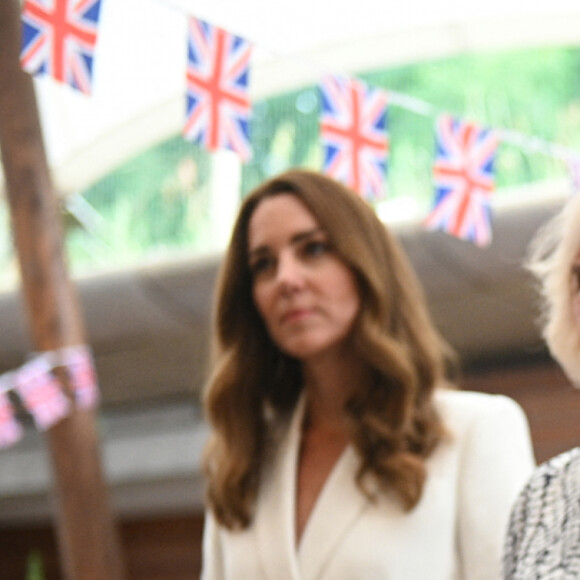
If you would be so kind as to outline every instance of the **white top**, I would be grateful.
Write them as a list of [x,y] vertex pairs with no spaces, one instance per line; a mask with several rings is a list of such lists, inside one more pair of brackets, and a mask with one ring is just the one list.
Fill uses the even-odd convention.
[[232,532],[218,525],[211,514],[207,515],[204,535],[202,580],[492,580],[500,578],[502,545],[512,504],[531,473],[534,465],[528,426],[524,413],[514,401],[504,396],[441,389],[435,395],[436,404],[452,436],[440,444],[427,462],[428,477],[420,503],[410,512],[405,512],[396,497],[385,493],[373,504],[356,487],[354,476],[359,462],[355,450],[348,446],[332,470],[310,516],[298,547],[295,542],[295,512],[297,467],[303,409],[299,404],[281,442],[278,454],[265,470],[259,491],[255,515],[251,525],[243,531]]

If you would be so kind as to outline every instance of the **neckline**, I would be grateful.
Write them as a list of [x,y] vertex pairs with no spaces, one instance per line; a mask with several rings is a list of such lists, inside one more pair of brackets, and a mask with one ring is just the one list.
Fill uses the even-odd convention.
[[[303,439],[302,427],[306,412],[306,396],[302,393],[292,427],[293,440],[292,445],[293,484],[292,505],[292,532],[294,540],[295,550],[299,554],[311,529],[315,527],[317,514],[324,509],[324,504],[328,502],[325,498],[332,493],[333,488],[336,484],[334,482],[342,471],[341,466],[344,462],[351,445],[348,440],[328,472],[324,481],[316,497],[305,522],[299,538],[297,534],[298,502],[301,450]],[[354,478],[354,472],[350,475]]]

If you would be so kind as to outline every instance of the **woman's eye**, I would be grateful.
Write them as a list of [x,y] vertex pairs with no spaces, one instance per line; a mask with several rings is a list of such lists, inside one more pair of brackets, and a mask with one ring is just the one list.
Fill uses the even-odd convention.
[[261,257],[252,261],[249,265],[250,271],[254,277],[258,275],[268,271],[272,267],[273,263],[272,259],[268,257]]
[[304,247],[304,253],[308,256],[314,257],[319,256],[325,253],[329,250],[329,246],[327,242],[321,241],[311,241],[306,243]]

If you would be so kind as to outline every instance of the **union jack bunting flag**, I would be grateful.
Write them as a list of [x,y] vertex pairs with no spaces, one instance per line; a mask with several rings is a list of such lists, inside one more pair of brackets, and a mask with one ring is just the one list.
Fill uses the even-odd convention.
[[98,403],[100,399],[97,380],[95,373],[92,354],[88,346],[84,345],[80,345],[76,347],[70,347],[63,350],[62,357],[64,366],[66,367],[70,377],[72,390],[74,394],[77,405],[83,409],[93,409]]
[[249,64],[253,46],[242,38],[195,18],[190,18],[188,22],[188,55],[187,80],[186,120],[183,132],[186,139],[203,145],[210,150],[225,148],[235,151],[244,160],[250,159],[252,154],[249,136],[250,102],[248,94],[249,76]]
[[436,157],[433,169],[435,196],[433,208],[425,220],[425,226],[430,229],[442,230],[458,238],[470,241],[479,246],[489,245],[492,239],[490,198],[494,188],[494,162],[499,141],[495,131],[478,127],[474,124],[443,115],[438,119],[436,129]]
[[14,416],[14,411],[7,393],[0,391],[0,448],[4,448],[12,445],[21,439],[23,431],[21,426]]
[[321,100],[320,123],[320,136],[323,148],[323,172],[349,186],[366,199],[375,200],[384,198],[384,184],[389,146],[387,131],[387,93],[380,89],[372,88],[360,80],[340,75],[328,75],[321,80],[320,89]]
[[94,53],[98,35],[98,24],[101,4],[101,0],[25,0],[22,12],[22,45],[20,59],[22,68],[33,75],[49,75],[83,93],[90,94],[92,86]]
[[16,371],[14,391],[17,393],[26,409],[32,416],[37,427],[42,430],[48,429],[70,413],[70,404],[69,400],[62,391],[59,382],[51,372],[52,368],[45,358],[39,357],[27,363]]

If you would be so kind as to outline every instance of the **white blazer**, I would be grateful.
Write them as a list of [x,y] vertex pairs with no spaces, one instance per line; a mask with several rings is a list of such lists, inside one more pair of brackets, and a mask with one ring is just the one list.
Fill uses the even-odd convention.
[[436,404],[451,434],[450,438],[441,443],[427,462],[428,477],[420,503],[410,512],[405,512],[396,497],[384,493],[374,504],[360,492],[353,479],[359,461],[353,447],[347,447],[331,472],[311,514],[298,546],[295,540],[295,508],[297,469],[303,404],[299,404],[280,443],[279,451],[264,473],[258,495],[254,520],[246,530],[232,532],[218,525],[210,512],[206,517],[203,546],[202,580],[493,580],[501,578],[501,554],[511,506],[533,469],[534,463],[527,421],[521,407],[505,396],[439,389],[435,397]]

